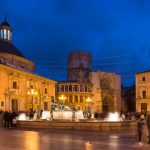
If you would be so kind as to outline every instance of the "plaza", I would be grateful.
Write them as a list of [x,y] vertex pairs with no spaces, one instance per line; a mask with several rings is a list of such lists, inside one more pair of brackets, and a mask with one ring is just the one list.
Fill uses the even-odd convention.
[[139,146],[137,142],[136,128],[135,130],[118,131],[100,132],[79,131],[67,130],[54,130],[50,129],[48,130],[28,129],[24,129],[12,128],[8,129],[0,128],[0,138],[1,136],[0,145],[0,149],[3,150],[56,150],[142,150],[149,150],[150,147],[147,143],[145,136],[143,139],[144,146]]

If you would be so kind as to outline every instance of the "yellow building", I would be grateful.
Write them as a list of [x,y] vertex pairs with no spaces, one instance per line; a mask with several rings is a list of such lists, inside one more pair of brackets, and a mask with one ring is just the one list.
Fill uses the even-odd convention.
[[67,81],[65,82],[58,82],[56,85],[56,100],[60,103],[62,103],[71,107],[72,108],[76,108],[77,110],[80,109],[85,111],[90,106],[91,108],[92,104],[92,90],[91,86],[85,83],[71,82]]
[[146,71],[139,73],[135,75],[136,77],[136,111],[139,112],[146,111],[150,111],[150,70]]
[[19,50],[13,45],[12,40],[12,29],[7,21],[4,21],[0,26],[0,109],[5,110],[10,110],[10,111],[15,109],[21,111],[27,111],[30,109],[37,109],[37,107],[39,107],[44,110],[46,110],[50,108],[50,102],[51,98],[55,96],[55,81],[39,76],[35,74],[34,73],[35,64],[31,61],[25,58]]

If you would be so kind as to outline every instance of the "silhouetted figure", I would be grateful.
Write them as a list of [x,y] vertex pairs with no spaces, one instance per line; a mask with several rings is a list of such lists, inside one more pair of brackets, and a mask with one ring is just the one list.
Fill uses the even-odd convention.
[[0,127],[4,126],[3,125],[3,112],[4,111],[0,110]]
[[4,119],[3,119],[5,123],[3,124],[5,124],[5,128],[9,128],[10,119],[10,115],[8,111],[6,110],[4,113]]
[[138,120],[137,124],[138,130],[138,139],[139,145],[143,145],[143,143],[141,141],[143,133],[144,124],[145,122],[143,113]]
[[17,119],[18,115],[17,111],[13,111],[11,115],[12,122],[11,123],[12,127],[16,127],[17,125]]
[[150,144],[150,110],[147,115],[147,121],[146,119],[147,123],[148,133],[148,144]]
[[95,118],[97,119],[98,118],[98,114],[99,113],[95,112],[94,117]]

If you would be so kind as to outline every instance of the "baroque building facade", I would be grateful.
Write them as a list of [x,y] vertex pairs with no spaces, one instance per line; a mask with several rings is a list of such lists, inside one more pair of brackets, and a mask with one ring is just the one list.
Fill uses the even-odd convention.
[[60,82],[56,84],[56,89],[57,97],[56,97],[59,101],[59,102],[69,106],[72,108],[76,108],[78,111],[78,109],[85,110],[88,106],[87,98],[92,99],[92,90],[90,85],[89,87],[89,85],[85,83],[69,82]]
[[38,106],[39,107],[44,110],[49,109],[50,107],[50,99],[55,96],[55,81],[34,74],[35,64],[31,61],[25,58],[21,52],[13,45],[12,40],[12,29],[7,21],[4,21],[0,26],[0,109],[4,110],[8,110],[10,111],[12,110],[27,111],[30,109],[36,110]]
[[141,72],[135,75],[136,79],[136,112],[140,112],[145,111],[143,112],[150,111],[150,70],[147,71]]

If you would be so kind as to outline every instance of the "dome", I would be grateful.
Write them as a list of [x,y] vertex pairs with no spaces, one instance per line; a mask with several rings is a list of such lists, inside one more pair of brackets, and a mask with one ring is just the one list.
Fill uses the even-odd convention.
[[2,52],[15,55],[21,57],[25,58],[24,57],[23,55],[13,44],[6,41],[0,40],[0,52]]
[[9,23],[6,21],[2,22],[1,25],[2,25],[10,27]]

